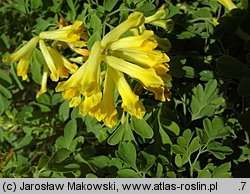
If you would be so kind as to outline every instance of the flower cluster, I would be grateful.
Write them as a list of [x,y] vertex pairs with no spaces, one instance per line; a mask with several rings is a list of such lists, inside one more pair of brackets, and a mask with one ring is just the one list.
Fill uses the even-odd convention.
[[[135,12],[129,15],[127,19],[104,36],[101,41],[96,41],[90,51],[86,50],[87,35],[83,27],[82,22],[76,21],[71,25],[62,27],[57,30],[42,32],[38,36],[33,38],[25,45],[20,49],[8,57],[3,59],[3,61],[19,61],[17,68],[17,73],[24,81],[27,77],[27,73],[29,65],[29,61],[36,46],[38,43],[45,60],[41,89],[36,96],[38,97],[46,91],[47,78],[49,75],[52,81],[59,82],[55,90],[62,93],[63,98],[70,101],[70,107],[74,107],[79,106],[81,115],[88,115],[95,118],[99,121],[103,121],[106,126],[111,127],[115,126],[118,121],[118,114],[116,109],[115,90],[119,91],[122,101],[121,107],[124,111],[139,118],[143,118],[146,111],[144,106],[140,100],[138,95],[134,93],[127,79],[131,78],[136,81],[145,89],[153,93],[156,99],[162,101],[169,100],[168,94],[169,89],[165,84],[171,80],[171,76],[168,74],[169,68],[169,57],[163,52],[157,49],[158,44],[156,39],[159,39],[152,30],[147,30],[143,24],[147,23],[161,27],[167,27],[163,24],[165,15],[163,10],[159,10],[155,15],[145,18],[143,14],[139,12]],[[63,46],[67,46],[77,53],[81,55],[87,56],[87,60],[80,66],[70,62],[58,51],[58,45]],[[51,42],[51,46],[47,45]]]

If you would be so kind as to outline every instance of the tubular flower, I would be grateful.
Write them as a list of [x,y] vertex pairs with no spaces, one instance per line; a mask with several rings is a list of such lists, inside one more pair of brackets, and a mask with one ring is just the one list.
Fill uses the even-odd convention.
[[62,78],[67,78],[70,72],[71,74],[73,73],[77,70],[78,66],[74,64],[71,63],[55,49],[49,46],[46,46],[45,42],[43,40],[39,40],[39,45],[45,60],[51,73],[50,76],[53,81],[58,81],[60,76]]
[[166,19],[167,15],[167,13],[165,9],[163,8],[165,8],[164,4],[163,6],[159,8],[159,9],[155,14],[151,16],[145,17],[145,24],[149,24],[160,27],[164,29],[171,28],[173,27],[173,21],[170,19]]
[[101,102],[91,110],[89,115],[96,118],[99,121],[103,120],[106,126],[110,127],[114,127],[117,123],[118,119],[117,111],[115,107],[114,96],[115,83],[114,82],[111,77],[112,77],[111,70],[110,72],[110,67],[108,67],[107,70],[105,77],[103,94],[103,98]]
[[138,12],[133,12],[135,13],[130,14],[127,20],[126,20],[120,24],[115,28],[103,37],[101,44],[102,48],[106,48],[107,47],[109,43],[113,42],[119,39],[121,35],[133,28],[134,28],[138,27],[142,25],[144,21],[144,17],[142,13]]
[[44,93],[47,91],[47,80],[49,72],[47,65],[45,64],[43,67],[43,73],[42,78],[41,87],[39,91],[36,96],[37,99]]
[[108,68],[110,68],[110,72],[112,76],[112,78],[115,84],[122,99],[122,107],[124,110],[125,111],[132,115],[136,116],[138,118],[143,118],[144,115],[146,111],[142,103],[139,99],[139,98],[140,97],[133,93],[122,72],[116,70],[111,67]]
[[[38,36],[42,39],[48,39],[61,41],[73,44],[74,46],[81,47],[86,46],[86,42],[87,36],[86,32],[84,32],[83,23],[80,21],[75,21],[73,24],[68,26],[62,27],[56,30],[50,31],[41,32]],[[82,39],[84,40],[81,40]]]
[[231,1],[233,0],[216,0],[229,10],[231,10],[237,8],[237,6]]
[[[72,107],[76,106],[80,104],[80,110],[82,114],[86,115],[91,108],[97,105],[100,101],[102,96],[100,86],[100,71],[101,51],[100,42],[97,41],[92,48],[95,52],[91,52],[89,57],[87,61],[66,81],[60,82],[57,86],[55,91],[59,92],[63,91],[63,97],[70,100],[70,106]],[[82,95],[86,98],[84,100],[81,104],[81,97]]]
[[[102,56],[102,60],[109,66],[130,76],[138,81],[142,84],[144,88],[154,93],[156,100],[166,101],[166,99],[169,99],[167,94],[169,90],[165,85],[165,83],[171,81],[171,76],[167,73],[169,70],[169,66],[167,63],[170,59],[166,54],[156,49],[158,45],[153,31],[145,30],[141,33],[132,33],[136,35],[134,35],[122,38],[109,43],[104,49],[108,54]],[[116,34],[117,37],[119,37],[123,34]],[[117,29],[115,27],[114,31]]]
[[33,37],[31,40],[18,50],[8,57],[4,58],[3,61],[6,62],[15,62],[19,61],[18,63],[17,70],[17,74],[18,76],[22,76],[22,79],[25,80],[27,79],[27,73],[29,66],[29,62],[35,48],[40,39],[39,37]]
[[148,87],[150,86],[155,87],[159,87],[164,85],[164,83],[160,76],[158,76],[153,68],[143,68],[132,63],[128,62],[127,62],[124,60],[123,59],[112,56],[103,56],[103,61],[107,63],[107,64],[115,69],[125,73],[136,79],[141,82],[144,86]]

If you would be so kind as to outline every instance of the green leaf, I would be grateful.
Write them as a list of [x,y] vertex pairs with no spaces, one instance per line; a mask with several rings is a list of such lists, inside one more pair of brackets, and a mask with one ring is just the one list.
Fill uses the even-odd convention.
[[222,143],[214,141],[210,142],[207,146],[207,150],[211,153],[217,158],[221,160],[223,160],[225,157],[225,155],[229,155],[229,154],[233,153],[233,151],[230,147],[226,146],[223,146]]
[[57,93],[53,94],[53,95],[51,99],[51,105],[54,105],[52,106],[59,104],[57,103],[61,103],[63,100],[62,95],[60,93]]
[[197,73],[195,69],[193,67],[189,66],[183,66],[182,69],[185,73],[185,77],[189,78],[193,78],[197,77]]
[[180,129],[177,123],[168,119],[165,118],[161,116],[160,119],[160,123],[163,129],[169,131],[173,133],[177,136],[179,135],[180,131]]
[[108,137],[107,143],[110,145],[115,145],[117,144],[122,140],[126,125],[125,127],[125,124],[123,124],[116,129],[115,130],[109,138]]
[[3,113],[6,108],[5,106],[4,99],[0,93],[0,115]]
[[187,142],[184,144],[188,145],[190,142],[192,138],[193,134],[190,129],[186,129],[183,133],[183,135],[181,135],[185,138],[185,142]]
[[23,147],[29,144],[29,142],[30,144],[33,139],[33,136],[29,133],[27,133],[17,145],[16,147],[18,148],[18,149]]
[[104,1],[103,5],[105,10],[110,11],[108,12],[112,11],[115,6],[119,1],[120,0],[104,0]]
[[168,134],[164,131],[162,127],[160,126],[159,132],[161,139],[163,145],[168,144],[170,144],[171,146],[172,142]]
[[59,150],[56,152],[55,152],[50,161],[51,161],[51,164],[55,163],[59,163],[63,162],[66,158],[68,158],[71,153],[69,150],[65,149],[61,149]]
[[69,121],[66,125],[64,129],[64,134],[65,142],[68,149],[73,140],[77,132],[77,124],[76,120],[73,119]]
[[212,178],[230,178],[231,176],[230,169],[231,171],[231,165],[228,161],[227,163],[222,164],[215,169],[212,174]]
[[112,158],[109,163],[109,166],[114,166],[118,169],[122,169],[123,164],[122,163],[119,159],[115,158]]
[[216,118],[213,118],[212,123],[209,119],[205,118],[203,121],[203,125],[207,135],[208,135],[209,139],[213,139],[226,137],[230,132],[228,128],[226,128],[222,119],[223,118],[218,117],[214,117]]
[[70,109],[69,106],[69,102],[70,101],[66,100],[60,105],[59,110],[59,116],[62,121],[64,121],[68,119],[69,117],[69,113]]
[[195,11],[193,15],[196,16],[193,18],[212,18],[212,14],[208,8],[204,7],[204,8],[199,9],[196,11]]
[[152,138],[154,134],[154,131],[153,130],[147,123],[144,119],[138,119],[134,116],[132,116],[131,119],[132,122],[131,123],[134,131],[142,137],[145,138]]
[[61,136],[57,138],[55,144],[56,149],[58,150],[63,148],[67,148],[65,141],[65,140],[64,136]]
[[182,158],[180,154],[177,154],[175,157],[175,162],[176,166],[180,168],[181,166],[182,168]]
[[208,81],[214,79],[214,73],[212,71],[208,70],[204,70],[199,73],[200,76],[200,80],[203,81]]
[[131,126],[127,123],[129,122],[125,122],[124,125],[125,125],[124,130],[122,141],[132,141],[130,142],[135,141],[135,139],[131,129]]
[[89,173],[86,175],[86,178],[98,178],[95,174]]
[[69,5],[71,13],[71,19],[74,20],[76,16],[77,12],[76,14],[76,7],[73,0],[67,0],[67,4]]
[[181,154],[182,155],[186,153],[187,151],[185,148],[179,145],[172,145],[172,151],[176,154]]
[[218,70],[218,74],[219,74],[225,77],[232,78],[236,78],[240,79],[245,78],[249,78],[250,76],[250,68],[249,68],[238,60],[236,58],[226,55],[219,57],[216,63],[216,66]]
[[122,169],[117,172],[117,173],[120,178],[141,178],[141,177],[138,173],[131,169]]
[[136,165],[136,150],[134,146],[131,142],[121,142],[119,145],[118,151],[115,152],[117,157],[124,162],[128,164],[135,169],[137,168]]
[[197,151],[201,146],[199,142],[200,142],[200,138],[199,137],[195,137],[191,142],[188,148],[189,153],[191,154]]
[[34,1],[30,1],[32,11],[33,10],[38,9],[40,6],[41,8],[43,4],[42,0],[36,0]]
[[5,81],[10,84],[12,84],[12,81],[8,73],[0,69],[0,79],[4,80]]
[[155,178],[161,178],[163,173],[163,167],[161,163],[158,163],[157,166]]
[[141,168],[144,172],[148,172],[151,167],[155,164],[156,158],[155,156],[144,151],[142,151],[138,154],[140,161],[140,170]]
[[96,167],[100,169],[103,168],[108,167],[110,162],[110,158],[106,156],[100,155],[102,156],[97,156],[93,158],[92,157],[90,163]]
[[206,84],[204,90],[201,84],[197,84],[199,85],[193,89],[193,93],[190,106],[190,111],[192,115],[192,120],[195,120],[201,118],[205,116],[211,116],[215,113],[216,109],[224,103],[224,99],[218,95],[217,81],[215,80],[209,80]]
[[50,157],[46,155],[42,155],[39,160],[37,165],[38,169],[41,169],[45,167],[48,163],[50,159]]
[[25,0],[14,0],[13,5],[15,9],[23,13],[26,13],[26,4]]
[[11,98],[12,97],[12,93],[6,88],[0,84],[0,93],[1,93],[7,98]]
[[209,170],[207,169],[202,169],[204,170],[200,171],[197,178],[211,178],[211,174]]
[[87,45],[88,49],[91,49],[93,45],[96,41],[101,40],[101,32],[97,31],[95,31],[90,37],[88,40]]
[[145,16],[149,16],[154,14],[156,8],[154,4],[150,3],[142,3],[144,4],[139,4],[141,5],[137,7],[137,11],[142,12]]
[[210,153],[214,155],[214,156],[220,160],[224,160],[225,158],[225,154],[222,152],[210,151]]
[[203,121],[203,125],[206,133],[210,139],[213,138],[214,133],[213,132],[213,127],[211,121],[207,118],[206,117]]
[[98,17],[99,16],[95,13],[91,15],[90,24],[90,25],[93,30],[93,32],[97,32],[102,33],[102,20]]

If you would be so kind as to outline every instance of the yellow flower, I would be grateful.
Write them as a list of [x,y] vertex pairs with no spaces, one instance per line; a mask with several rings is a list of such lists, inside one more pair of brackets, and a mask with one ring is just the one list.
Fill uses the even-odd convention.
[[14,53],[7,57],[2,60],[5,62],[15,62],[19,61],[17,68],[17,74],[18,76],[22,76],[22,79],[25,80],[27,79],[27,73],[29,66],[29,62],[35,48],[40,39],[39,37],[33,37],[31,40],[18,50],[14,52]]
[[216,0],[229,10],[231,10],[237,8],[237,6],[230,0]]
[[161,51],[154,49],[157,47],[157,43],[154,38],[150,38],[154,35],[153,31],[145,30],[141,35],[131,36],[123,38],[122,38],[110,44],[109,49],[109,53],[115,56],[126,59],[128,61],[133,63],[137,63],[139,65],[147,68],[149,67],[153,67],[161,63],[164,63],[169,62],[169,58],[166,54],[161,52]]
[[171,28],[173,27],[173,21],[170,19],[166,19],[167,15],[167,13],[165,9],[164,11],[165,6],[160,7],[158,11],[157,10],[155,14],[151,16],[145,17],[145,24],[149,24],[154,25],[160,27],[164,29]]
[[[50,31],[41,32],[38,36],[42,39],[48,39],[61,41],[74,44],[75,46],[80,47],[86,46],[86,42],[87,36],[86,32],[84,32],[83,24],[82,21],[75,21],[73,24],[68,26],[62,27],[56,30]],[[85,39],[86,40],[81,40],[81,39]]]
[[67,81],[60,82],[56,87],[56,91],[59,92],[63,91],[63,97],[70,100],[70,105],[71,107],[79,105],[81,101],[81,96],[82,94],[85,98],[81,104],[80,109],[81,113],[85,115],[90,109],[99,103],[101,99],[100,78],[100,70],[101,52],[100,41],[97,41],[93,46],[89,57],[87,61],[74,73],[72,75]]
[[145,86],[148,87],[160,87],[164,85],[164,83],[160,76],[157,75],[154,68],[143,68],[139,66],[132,63],[126,61],[120,58],[119,58],[112,56],[102,56],[103,61],[107,63],[107,64],[115,69],[125,73],[139,81]]
[[43,68],[43,73],[41,87],[39,91],[36,96],[37,99],[44,93],[47,91],[47,80],[49,71],[47,66],[46,64],[43,66],[44,70]]
[[86,65],[86,69],[82,78],[80,88],[79,88],[81,93],[85,96],[90,96],[100,91],[100,72],[101,54],[101,46],[100,41],[96,41],[92,47],[90,55],[87,61],[88,61]]
[[109,43],[113,42],[119,39],[121,35],[133,28],[134,28],[138,27],[142,25],[144,21],[144,17],[142,13],[138,12],[133,12],[135,13],[130,14],[127,20],[126,20],[120,24],[115,28],[109,32],[109,33],[105,35],[101,41],[101,46],[102,48],[106,48],[107,47]]
[[49,52],[48,48],[43,40],[40,40],[39,42],[39,46],[43,55],[47,65],[50,71],[51,72],[50,77],[53,81],[58,81],[59,79],[59,73],[57,68],[56,67],[53,59]]
[[63,78],[67,78],[70,72],[70,74],[71,74],[75,72],[78,68],[78,66],[72,63],[71,63],[62,55],[55,49],[51,47],[48,47],[50,53],[56,66],[59,70],[59,77]]
[[56,50],[51,47],[47,46],[43,40],[39,40],[39,45],[45,60],[51,73],[50,76],[53,81],[58,81],[60,76],[62,78],[67,78],[69,74],[69,73],[73,73],[77,70],[78,66],[69,62],[69,61]]
[[[158,45],[156,38],[161,40],[161,44],[166,43],[166,39],[161,39],[159,37],[155,36],[153,31],[144,29],[143,25],[139,26],[137,30],[136,30],[130,26],[125,26],[124,31],[118,30],[116,28],[120,28],[120,24],[110,32],[106,36],[110,34],[116,38],[109,40],[107,44],[102,44],[102,46],[105,45],[107,46],[102,48],[105,54],[101,57],[103,61],[113,68],[126,74],[140,82],[144,88],[154,93],[156,99],[163,101],[169,99],[166,93],[169,89],[164,85],[171,80],[171,76],[167,74],[169,67],[167,63],[170,59],[166,54],[156,49]],[[147,18],[147,22],[152,22],[166,17],[166,13],[163,9],[158,11],[155,15]],[[132,31],[132,35],[122,38],[118,38],[126,31]],[[168,40],[167,48],[169,49],[170,45]]]
[[103,120],[104,124],[109,127],[111,128],[115,126],[117,124],[118,118],[117,111],[115,107],[114,97],[114,93],[115,85],[113,80],[112,79],[112,75],[110,72],[110,67],[108,67],[107,70],[105,77],[103,94],[103,98],[101,102],[98,105],[91,109],[91,110],[89,113],[90,116],[94,117],[99,121]]
[[79,107],[80,113],[81,114],[84,116],[88,114],[94,107],[100,103],[102,96],[102,95],[101,91],[100,91],[96,93],[88,97],[89,96],[85,96],[85,98],[81,103]]
[[143,118],[143,117],[145,114],[145,109],[142,103],[139,99],[139,97],[135,94],[134,94],[126,80],[122,72],[116,70],[111,67],[108,68],[110,68],[110,72],[112,76],[112,78],[115,84],[122,99],[122,107],[124,110],[125,111],[132,115],[136,116],[138,118]]

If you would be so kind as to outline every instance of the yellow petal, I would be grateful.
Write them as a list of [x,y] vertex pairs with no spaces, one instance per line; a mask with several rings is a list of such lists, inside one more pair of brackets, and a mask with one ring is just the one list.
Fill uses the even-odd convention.
[[29,59],[25,58],[24,58],[20,59],[20,60],[17,66],[17,74],[18,76],[22,76],[22,80],[26,80],[27,78],[27,73],[29,66]]
[[147,90],[153,92],[156,100],[159,100],[164,102],[166,100],[165,95],[165,91],[164,86],[163,86],[156,88],[150,87],[146,87]]
[[89,115],[96,118],[99,121],[103,120],[104,124],[109,127],[112,127],[116,125],[118,120],[117,110],[116,110],[114,102],[114,93],[115,85],[111,77],[112,76],[108,66],[107,70],[104,83],[103,98],[101,102],[95,107],[90,110]]
[[[63,41],[72,43],[79,44],[79,41],[81,37],[81,34],[84,33],[83,25],[82,21],[75,21],[73,24],[56,30],[50,31],[41,32],[39,35],[40,38],[43,39],[49,39]],[[85,42],[83,41],[82,41],[84,46]],[[81,45],[81,40],[80,43]]]
[[160,63],[164,63],[169,61],[169,57],[166,54],[156,50],[148,52],[147,51],[143,51],[136,49],[124,49],[120,50],[114,51],[113,50],[112,55],[115,56],[125,59],[130,62],[139,64],[141,66],[146,68],[153,67],[158,64]]
[[109,66],[112,77],[113,81],[114,81],[116,86],[117,86],[118,91],[122,98],[122,107],[124,110],[125,111],[132,115],[136,116],[138,118],[143,118],[143,117],[145,113],[145,109],[141,101],[140,101],[138,96],[133,93],[129,85],[124,77],[123,73],[116,70],[110,67]]
[[153,68],[143,68],[132,63],[131,63],[119,58],[111,56],[103,56],[102,58],[107,64],[115,69],[125,73],[134,78],[140,81],[144,86],[149,87],[149,86],[154,87],[159,87],[164,85],[164,83],[160,76],[158,76]]
[[74,107],[78,106],[81,102],[81,96],[79,95],[77,96],[75,96],[71,98],[69,105],[69,107]]
[[154,66],[154,68],[157,74],[160,75],[165,74],[169,71],[169,67],[168,64],[156,64],[158,65]]
[[167,14],[165,10],[163,9],[159,9],[161,10],[158,10],[155,14],[151,16],[145,17],[145,23],[149,23],[153,22],[157,20],[162,20],[166,18]]
[[37,93],[36,98],[38,99],[41,95],[47,91],[47,83],[48,73],[49,73],[47,65],[44,65],[43,68],[44,68],[43,71],[42,81],[40,91]]
[[48,67],[51,73],[50,76],[53,81],[58,81],[59,77],[59,72],[55,65],[55,64],[52,57],[51,56],[49,51],[43,40],[40,40],[39,43],[40,48],[45,60]]
[[154,34],[154,32],[149,30],[145,30],[143,33],[143,34],[136,36],[131,36],[123,38],[120,39],[110,44],[109,49],[114,50],[128,48],[136,48],[141,47],[141,46],[143,43],[145,41]]
[[144,21],[144,17],[142,13],[138,12],[133,12],[135,13],[130,14],[128,18],[123,22],[116,27],[103,37],[102,41],[101,42],[101,46],[102,48],[106,48],[108,44],[115,41],[119,39],[121,35],[128,31],[132,28],[134,28],[140,26]]
[[52,57],[55,64],[59,71],[59,77],[68,77],[68,74],[71,73],[71,74],[75,72],[78,68],[78,66],[69,62],[68,60],[55,49],[51,47],[48,47],[48,49]]
[[84,56],[89,56],[90,52],[88,49],[80,48],[78,48],[72,44],[69,44],[70,48],[77,53]]
[[88,114],[91,108],[93,108],[100,103],[102,97],[102,93],[101,92],[97,92],[99,93],[96,93],[88,97],[85,96],[85,98],[81,103],[79,107],[80,109],[80,114],[84,116]]
[[100,91],[100,72],[101,54],[101,50],[100,41],[96,41],[92,47],[90,55],[86,63],[86,68],[84,74],[82,74],[82,77],[80,85],[80,92],[85,96],[90,96]]
[[74,74],[72,74],[70,78],[66,81],[59,82],[56,88],[55,89],[56,92],[60,92],[64,91],[63,95],[64,99],[70,99],[76,96],[78,96],[80,95],[79,88],[80,82],[82,78],[83,74],[84,75],[87,62],[81,66]]
[[29,59],[31,56],[37,44],[40,39],[38,36],[36,37],[34,37],[29,41],[22,47],[9,56],[3,59],[4,62],[13,62],[18,61],[23,58]]
[[229,10],[231,10],[237,8],[237,6],[230,0],[216,0]]

